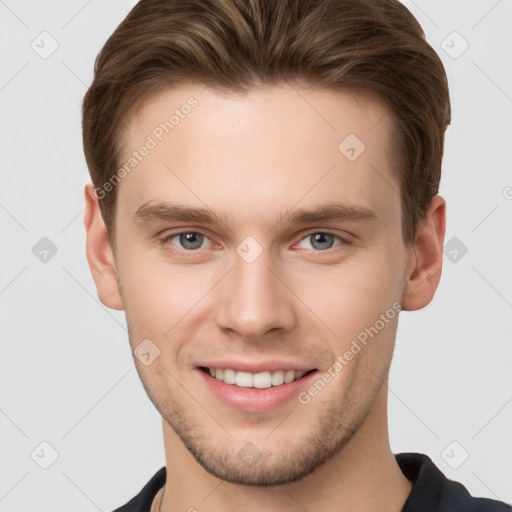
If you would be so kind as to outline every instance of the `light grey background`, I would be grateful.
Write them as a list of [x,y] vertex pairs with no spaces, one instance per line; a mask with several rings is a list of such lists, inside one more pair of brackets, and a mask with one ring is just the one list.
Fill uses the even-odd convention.
[[[129,500],[165,462],[160,418],[142,388],[130,353],[124,313],[109,310],[99,303],[85,255],[84,202],[83,187],[89,181],[81,144],[80,103],[92,76],[95,55],[135,2],[88,0],[56,1],[0,0],[0,153],[1,157],[0,218],[2,245],[0,276],[1,347],[0,365],[0,511],[110,511]],[[427,453],[449,478],[462,482],[472,494],[512,502],[512,453],[511,310],[512,306],[511,235],[512,186],[511,159],[512,68],[510,64],[512,4],[510,0],[405,1],[424,29],[431,44],[441,56],[449,76],[453,112],[453,124],[448,128],[441,191],[448,203],[447,241],[456,237],[446,252],[442,280],[434,302],[422,311],[402,314],[389,384],[390,433],[393,452],[412,451]],[[45,236],[58,248],[44,263],[31,250]],[[50,50],[53,38],[59,44],[55,52],[44,60],[39,53]],[[39,466],[51,463],[52,449],[41,442],[49,443],[59,456],[46,470]],[[459,250],[462,243],[469,249],[465,255]],[[469,46],[460,56],[466,40]]]

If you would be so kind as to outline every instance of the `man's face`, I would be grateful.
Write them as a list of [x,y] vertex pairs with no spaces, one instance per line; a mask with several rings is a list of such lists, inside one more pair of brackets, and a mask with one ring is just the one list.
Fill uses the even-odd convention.
[[[221,479],[248,484],[272,484],[298,480],[341,450],[367,418],[389,371],[397,324],[396,304],[401,302],[410,255],[402,240],[399,188],[390,154],[394,126],[384,107],[374,100],[337,91],[284,87],[259,88],[244,96],[222,95],[211,90],[190,86],[157,95],[130,120],[125,142],[125,161],[145,143],[152,147],[118,186],[116,268],[133,350],[148,338],[161,353],[149,366],[134,359],[144,387],[161,415],[203,467]],[[212,378],[204,367],[264,373],[255,380],[267,387],[268,370],[278,384],[281,370],[315,370],[296,381],[259,389],[239,386]],[[174,219],[164,206],[205,210],[219,221],[215,223],[203,218]],[[157,128],[193,96],[198,105],[180,110],[182,115],[169,133]],[[336,205],[341,205],[337,216],[316,217],[296,214]],[[251,375],[226,372],[241,384],[251,383]]]

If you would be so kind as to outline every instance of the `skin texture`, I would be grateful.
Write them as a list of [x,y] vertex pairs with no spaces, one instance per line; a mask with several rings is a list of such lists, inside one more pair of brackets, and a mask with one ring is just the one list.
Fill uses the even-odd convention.
[[[247,361],[289,360],[325,373],[361,333],[397,303],[405,310],[421,309],[431,301],[440,279],[445,228],[445,201],[436,195],[411,247],[403,245],[399,188],[390,151],[394,128],[388,110],[375,98],[324,89],[285,85],[260,87],[245,95],[225,95],[203,87],[189,86],[158,94],[132,117],[124,140],[125,158],[142,145],[155,128],[193,95],[198,103],[117,186],[118,202],[116,213],[117,244],[112,251],[92,185],[86,185],[87,256],[101,302],[112,309],[125,309],[132,351],[146,338],[160,349],[160,356],[147,367],[134,358],[143,386],[162,417],[168,475],[161,510],[234,510],[243,502],[246,510],[400,511],[412,485],[401,473],[389,445],[387,421],[387,377],[394,347],[398,314],[384,326],[306,406],[295,398],[267,412],[249,412],[230,407],[211,393],[196,367],[203,362],[229,358]],[[188,221],[135,222],[134,214],[142,205],[161,201],[211,210],[223,219],[217,226]],[[289,224],[286,213],[323,206],[333,201],[374,210],[376,218],[369,220],[325,220],[299,225]],[[355,161],[349,161],[337,147],[350,134],[356,134],[367,148]],[[235,250],[250,235],[263,251],[249,264]],[[174,234],[179,231],[200,233],[196,250]],[[250,441],[259,455],[250,465],[239,454]],[[318,244],[311,235],[317,233],[332,234]]]

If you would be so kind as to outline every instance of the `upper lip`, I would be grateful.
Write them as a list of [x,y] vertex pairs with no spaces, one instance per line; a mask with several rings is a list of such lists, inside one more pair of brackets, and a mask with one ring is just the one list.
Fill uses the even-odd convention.
[[272,360],[257,362],[248,362],[232,360],[220,360],[222,361],[208,362],[203,363],[198,366],[209,368],[222,369],[232,369],[236,371],[243,371],[251,373],[260,373],[266,371],[274,371],[281,370],[288,371],[293,370],[306,372],[315,368],[306,364],[298,362]]

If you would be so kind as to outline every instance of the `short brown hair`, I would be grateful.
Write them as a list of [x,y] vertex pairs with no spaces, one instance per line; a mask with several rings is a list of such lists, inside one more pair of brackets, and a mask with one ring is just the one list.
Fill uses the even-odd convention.
[[[392,151],[400,187],[403,237],[407,245],[414,242],[418,223],[423,217],[439,187],[445,131],[452,118],[446,73],[438,55],[426,41],[422,28],[412,14],[397,0],[140,0],[109,38],[97,57],[94,70],[94,79],[84,98],[82,107],[84,152],[94,187],[101,187],[114,175],[120,164],[121,147],[127,121],[152,94],[181,85],[204,84],[214,89],[243,93],[259,85],[299,82],[315,86],[358,92],[367,91],[378,97],[389,110],[396,128]],[[100,207],[112,244],[115,239],[116,188],[100,199]]]

